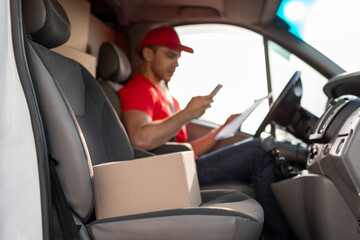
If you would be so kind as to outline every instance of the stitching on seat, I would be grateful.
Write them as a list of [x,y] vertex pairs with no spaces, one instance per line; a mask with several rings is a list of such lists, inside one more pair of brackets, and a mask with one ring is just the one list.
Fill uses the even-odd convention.
[[237,223],[236,219],[234,217],[234,223],[231,233],[229,237],[229,240],[231,240],[233,237]]
[[[230,216],[236,219],[240,218],[248,220],[259,223],[262,222],[257,219],[245,214],[237,212],[230,211],[229,209],[216,207],[217,208],[201,209],[197,209],[189,208],[181,209],[181,216],[188,215],[196,215],[219,216]],[[110,222],[115,221],[122,221],[135,220],[141,218],[141,219],[154,218],[169,217],[174,216],[179,216],[179,209],[173,209],[169,210],[166,210],[155,212],[144,213],[124,216],[115,217],[111,218],[97,220],[89,224],[98,224]]]

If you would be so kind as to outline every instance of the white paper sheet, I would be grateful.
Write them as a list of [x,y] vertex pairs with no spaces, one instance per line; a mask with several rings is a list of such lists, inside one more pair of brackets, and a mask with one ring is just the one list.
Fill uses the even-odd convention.
[[235,135],[235,134],[240,128],[242,124],[248,117],[260,104],[262,102],[266,99],[269,99],[272,95],[272,93],[269,93],[268,95],[262,98],[255,100],[253,104],[233,120],[229,123],[216,135],[215,140],[218,140],[231,137]]

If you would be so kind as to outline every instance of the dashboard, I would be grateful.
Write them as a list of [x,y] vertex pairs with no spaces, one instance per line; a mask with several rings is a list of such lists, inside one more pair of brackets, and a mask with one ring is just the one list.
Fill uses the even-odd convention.
[[330,107],[318,121],[313,132],[309,137],[310,145],[310,152],[307,161],[307,168],[309,172],[328,176],[334,183],[342,195],[356,218],[360,219],[360,190],[360,98],[350,99],[344,98],[337,100],[333,100]]

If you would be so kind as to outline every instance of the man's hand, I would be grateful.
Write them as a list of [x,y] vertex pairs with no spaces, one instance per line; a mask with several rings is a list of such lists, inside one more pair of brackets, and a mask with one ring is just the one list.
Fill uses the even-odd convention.
[[226,126],[226,125],[232,121],[241,114],[233,114],[229,116],[223,125],[220,126],[220,130],[221,129]]
[[204,114],[207,108],[211,107],[211,103],[213,102],[213,96],[211,95],[208,95],[204,96],[197,96],[192,98],[183,111],[187,113],[191,119],[195,119],[200,117],[200,116]]

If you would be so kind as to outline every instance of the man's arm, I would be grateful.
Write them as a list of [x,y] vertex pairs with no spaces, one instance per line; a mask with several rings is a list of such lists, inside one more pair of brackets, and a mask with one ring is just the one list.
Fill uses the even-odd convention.
[[171,139],[180,130],[182,126],[188,123],[192,119],[200,117],[210,105],[212,98],[211,94],[206,96],[200,96],[192,98],[185,109],[177,113],[170,117],[161,120],[153,121],[150,116],[143,112],[142,111],[134,110],[125,111],[122,115],[122,119],[132,144],[134,146],[144,150],[150,150],[160,146]]
[[214,139],[218,132],[219,132],[220,128],[216,128],[218,129],[213,129],[207,134],[190,142],[191,145],[194,152],[197,156],[200,156],[206,153],[216,144],[216,140]]
[[200,156],[208,152],[213,147],[214,147],[217,141],[215,139],[216,136],[223,127],[230,122],[236,117],[240,114],[235,114],[233,115],[232,115],[227,119],[225,123],[218,128],[212,130],[207,134],[201,137],[190,142],[190,143],[192,146],[193,150],[197,156]]

